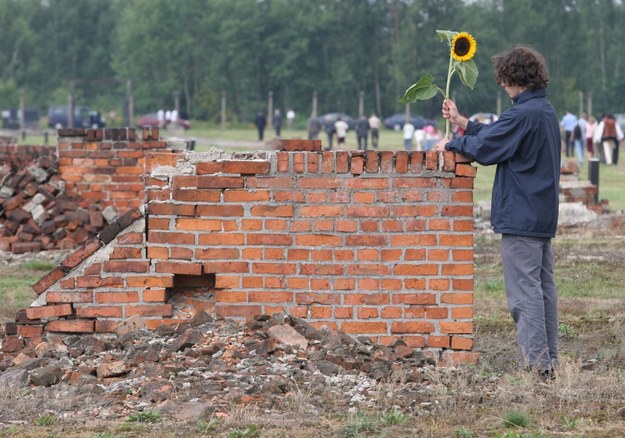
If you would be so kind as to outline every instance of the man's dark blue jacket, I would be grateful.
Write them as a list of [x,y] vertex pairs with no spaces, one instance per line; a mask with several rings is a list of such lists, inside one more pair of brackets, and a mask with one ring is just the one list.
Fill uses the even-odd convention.
[[465,135],[455,139],[445,145],[446,149],[460,153],[484,165],[497,164],[492,194],[492,226],[497,233],[534,237],[555,237],[558,218],[561,138],[557,115],[553,107],[547,99],[545,89],[523,91],[513,99],[513,106],[502,113],[498,120],[488,125],[469,121]]

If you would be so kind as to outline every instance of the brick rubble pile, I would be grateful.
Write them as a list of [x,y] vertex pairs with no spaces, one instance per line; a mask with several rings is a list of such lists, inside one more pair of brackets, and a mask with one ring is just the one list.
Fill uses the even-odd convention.
[[50,154],[42,154],[40,149],[30,154],[27,147],[22,147],[19,154],[5,153],[0,162],[0,250],[17,254],[55,249],[72,249],[80,246],[97,234],[117,216],[117,212],[111,208],[103,209],[94,203],[86,208],[81,207],[78,199],[65,194],[65,184],[58,174],[58,161]]

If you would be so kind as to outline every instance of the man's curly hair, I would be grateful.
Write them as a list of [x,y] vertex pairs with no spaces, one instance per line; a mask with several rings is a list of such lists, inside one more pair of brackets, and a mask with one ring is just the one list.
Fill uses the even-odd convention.
[[498,84],[504,84],[510,86],[516,86],[525,87],[531,90],[542,88],[546,88],[549,81],[547,68],[544,59],[541,54],[530,48],[522,46],[517,46],[510,51],[490,57],[494,67],[494,77]]

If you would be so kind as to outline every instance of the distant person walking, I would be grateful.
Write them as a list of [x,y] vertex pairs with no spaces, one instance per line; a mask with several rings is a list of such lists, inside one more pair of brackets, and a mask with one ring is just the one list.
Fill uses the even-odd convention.
[[605,114],[595,130],[594,139],[602,144],[603,156],[605,163],[609,165],[612,164],[616,165],[618,163],[619,147],[619,143],[623,140],[624,136],[622,131],[616,122],[615,117],[610,114]]
[[307,125],[308,135],[308,139],[317,139],[319,134],[321,130],[321,124],[318,118],[316,117],[311,116],[308,121]]
[[358,147],[359,150],[367,150],[367,142],[369,131],[369,123],[366,117],[363,114],[359,119],[356,125],[356,131]]
[[412,124],[410,120],[407,120],[403,127],[403,138],[404,148],[407,152],[412,150],[412,143],[415,130],[415,128],[413,124]]
[[371,114],[368,120],[371,134],[371,144],[374,149],[378,149],[379,139],[379,133],[381,126],[381,121],[378,117],[375,112]]
[[293,109],[291,108],[289,108],[286,114],[287,122],[287,129],[290,130],[292,129],[294,120],[295,118],[295,113]]
[[276,136],[280,137],[281,130],[282,126],[282,118],[279,108],[274,111],[273,119],[272,121]]
[[341,146],[345,147],[345,142],[347,133],[349,129],[349,125],[339,117],[335,123],[335,128],[337,139],[339,149]]
[[258,132],[258,139],[259,141],[263,141],[264,137],[264,132],[266,125],[266,119],[265,115],[261,112],[258,112],[255,117],[254,122]]
[[325,149],[326,150],[332,150],[333,148],[333,138],[336,132],[335,125],[336,124],[332,122],[332,120],[331,116],[327,115],[324,118],[324,130],[327,136],[328,144]]
[[586,146],[587,151],[589,158],[593,158],[599,152],[595,150],[595,144],[593,139],[595,130],[597,127],[597,122],[594,116],[590,116],[590,117],[586,126],[585,136]]
[[562,118],[560,124],[564,130],[565,152],[565,157],[572,157],[574,154],[574,140],[573,135],[574,129],[577,124],[577,117],[568,110],[565,110],[565,114]]

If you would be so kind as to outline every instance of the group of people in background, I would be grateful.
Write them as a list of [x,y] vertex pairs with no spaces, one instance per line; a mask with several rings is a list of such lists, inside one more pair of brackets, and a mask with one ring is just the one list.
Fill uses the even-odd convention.
[[435,127],[429,124],[416,128],[409,119],[403,126],[403,131],[404,149],[407,151],[411,151],[414,144],[416,151],[427,151],[431,149],[433,145],[436,145],[440,139],[438,131]]
[[567,158],[575,156],[580,167],[584,164],[586,154],[590,158],[598,158],[601,163],[617,165],[619,156],[619,146],[625,137],[613,114],[604,114],[599,121],[594,117],[582,112],[579,118],[567,110],[562,118],[560,123],[563,134],[564,151]]
[[[327,137],[327,145],[325,150],[332,150],[334,136],[337,138],[338,147],[344,147],[345,145],[347,134],[350,128],[349,124],[339,116],[334,121],[329,115],[323,120],[317,117],[310,117],[307,126],[309,139],[317,139],[322,129]],[[354,129],[356,133],[357,142],[359,150],[367,150],[369,136],[371,139],[371,144],[374,150],[378,148],[380,130],[382,123],[376,113],[372,113],[369,118],[362,114],[355,124]]]
[[[254,119],[254,123],[257,129],[258,135],[258,140],[263,141],[264,137],[264,133],[267,123],[267,119],[263,113],[264,112],[259,111],[256,115]],[[275,109],[271,120],[272,122],[272,126],[275,132],[276,137],[280,137],[283,123],[282,116],[280,109]],[[286,114],[287,122],[287,129],[291,131],[295,117],[295,113],[293,109],[289,108]]]

